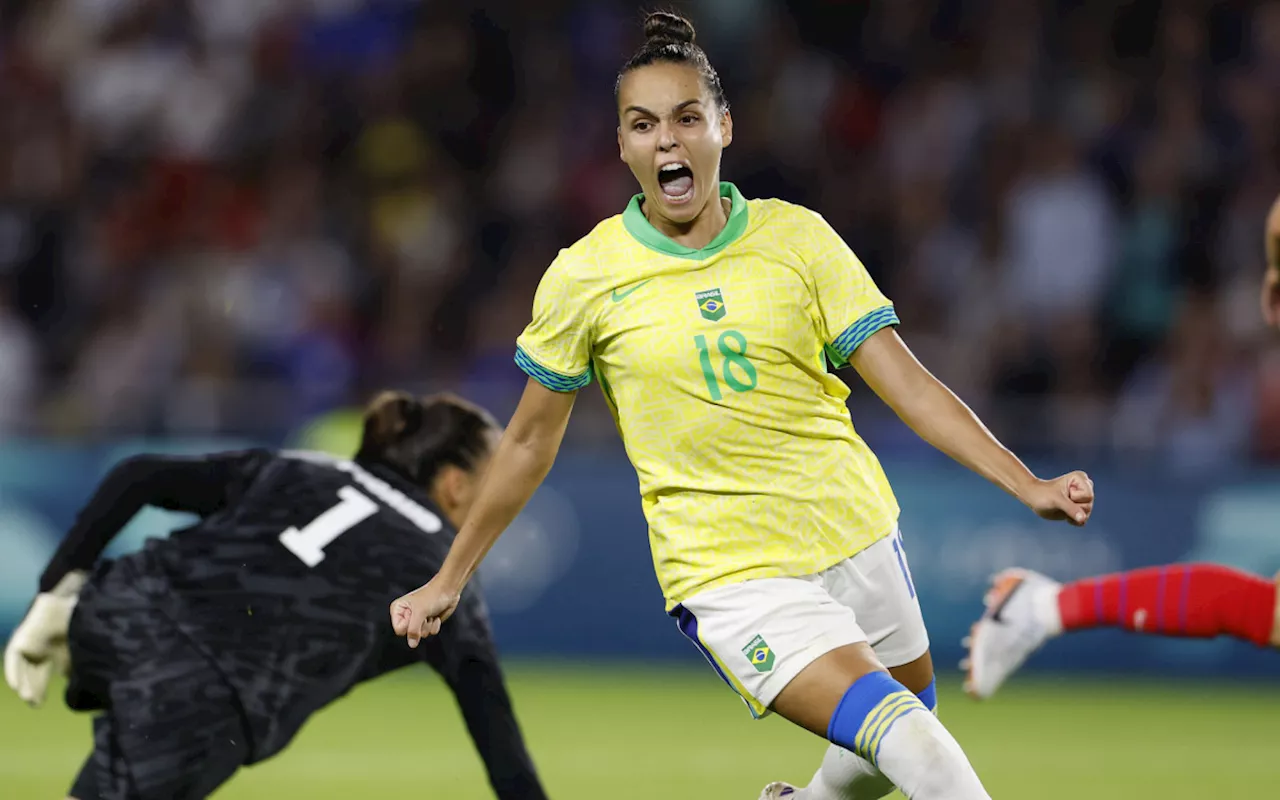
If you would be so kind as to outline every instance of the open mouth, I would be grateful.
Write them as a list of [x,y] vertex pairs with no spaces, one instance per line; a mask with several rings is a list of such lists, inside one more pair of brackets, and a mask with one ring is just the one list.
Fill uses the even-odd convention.
[[670,163],[660,168],[658,175],[659,184],[665,199],[668,203],[683,203],[692,199],[694,192],[694,183],[692,170],[687,165],[676,163]]

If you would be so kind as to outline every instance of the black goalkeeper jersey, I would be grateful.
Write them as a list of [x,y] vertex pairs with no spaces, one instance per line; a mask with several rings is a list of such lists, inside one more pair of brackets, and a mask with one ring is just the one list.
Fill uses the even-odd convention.
[[[94,591],[106,594],[121,575],[220,671],[239,698],[251,739],[251,763],[273,755],[286,745],[308,717],[364,680],[422,660],[439,670],[455,693],[496,788],[505,781],[524,788],[507,796],[541,797],[496,665],[487,613],[479,592],[469,588],[441,633],[412,650],[391,629],[388,604],[429,580],[439,569],[456,533],[421,490],[387,466],[334,459],[314,453],[253,450],[194,458],[143,456],[124,461],[108,476],[83,511],[40,582],[46,591],[70,569],[89,568],[115,533],[145,504],[198,514],[200,520],[100,571],[81,598],[91,603]],[[73,707],[93,708],[96,698],[68,694]]]

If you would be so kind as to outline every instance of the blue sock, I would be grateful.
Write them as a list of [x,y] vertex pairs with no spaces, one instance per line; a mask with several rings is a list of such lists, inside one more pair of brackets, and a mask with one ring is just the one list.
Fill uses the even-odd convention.
[[932,712],[936,711],[937,707],[936,680],[936,676],[926,688],[917,694],[918,698],[927,709]]
[[[881,743],[898,719],[914,711],[930,711],[921,700],[885,672],[872,672],[860,678],[849,688],[832,715],[826,736],[831,742],[855,753],[875,765]],[[937,696],[932,685],[925,691]]]

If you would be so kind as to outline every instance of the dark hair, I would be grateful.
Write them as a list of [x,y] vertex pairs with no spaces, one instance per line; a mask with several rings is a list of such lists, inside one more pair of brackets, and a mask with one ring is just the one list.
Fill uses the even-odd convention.
[[721,113],[729,111],[729,105],[719,77],[702,48],[695,44],[696,32],[691,22],[675,13],[659,11],[647,14],[643,26],[646,40],[637,52],[627,61],[619,72],[615,84],[615,104],[619,96],[622,80],[631,71],[652,64],[662,62],[688,65],[696,69]]
[[374,398],[365,409],[362,441],[355,460],[367,463],[379,463],[394,469],[421,486],[427,487],[445,465],[452,465],[470,472],[490,450],[488,434],[499,429],[497,422],[487,411],[455,395],[444,393],[418,399],[404,392],[384,391]]

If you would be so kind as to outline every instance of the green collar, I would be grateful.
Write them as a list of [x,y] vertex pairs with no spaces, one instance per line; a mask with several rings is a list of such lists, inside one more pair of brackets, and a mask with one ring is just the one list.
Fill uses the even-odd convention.
[[731,207],[726,226],[708,245],[700,249],[687,247],[674,241],[656,229],[647,219],[641,209],[644,194],[635,194],[622,214],[625,228],[639,243],[652,250],[666,255],[695,260],[705,259],[719,252],[741,236],[747,227],[748,219],[746,200],[733,183],[721,182],[719,188],[719,197],[731,199]]

